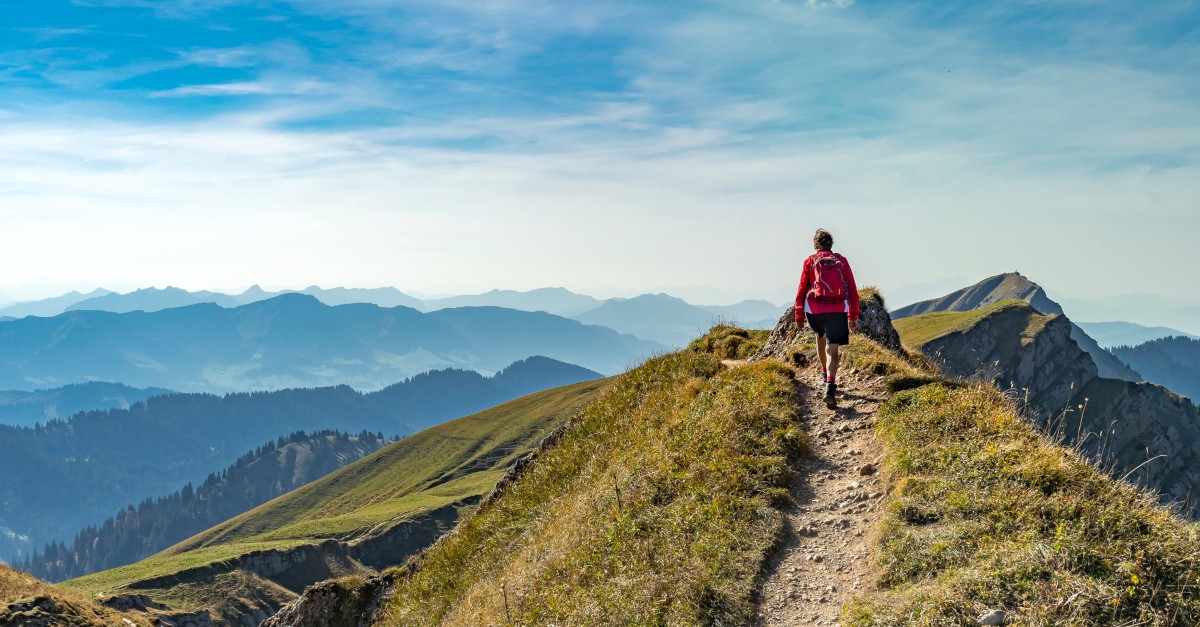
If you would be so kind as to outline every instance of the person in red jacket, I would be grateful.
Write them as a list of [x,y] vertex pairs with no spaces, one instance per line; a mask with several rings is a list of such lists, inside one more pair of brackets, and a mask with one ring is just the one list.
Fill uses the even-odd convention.
[[805,260],[795,302],[794,314],[798,329],[802,330],[806,320],[817,336],[818,357],[821,362],[825,404],[831,409],[836,407],[836,377],[839,364],[839,348],[849,343],[850,333],[856,330],[860,309],[858,290],[849,263],[842,255],[832,252],[833,236],[825,229],[818,229],[813,238],[815,253]]

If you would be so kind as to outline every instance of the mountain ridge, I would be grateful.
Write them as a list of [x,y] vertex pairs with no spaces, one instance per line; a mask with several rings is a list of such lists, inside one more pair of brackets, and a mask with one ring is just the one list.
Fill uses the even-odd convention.
[[[21,389],[43,388],[90,381],[117,381],[135,387],[158,387],[182,391],[231,392],[349,384],[357,389],[372,390],[425,371],[457,367],[491,373],[519,359],[539,354],[603,373],[618,372],[632,361],[662,348],[659,344],[549,314],[493,308],[458,308],[425,313],[403,306],[384,308],[370,304],[325,305],[311,295],[288,294],[228,309],[209,302],[152,312],[73,311],[50,318],[29,317],[0,323],[0,388]],[[511,338],[521,337],[528,345],[519,347]],[[553,342],[540,332],[553,332]]]
[[1153,488],[1163,504],[1177,503],[1187,516],[1197,516],[1195,495],[1200,493],[1200,411],[1191,402],[1163,387],[1144,382],[1133,382],[1100,376],[1093,360],[1072,338],[1070,321],[1062,314],[1043,314],[1023,300],[1013,298],[965,312],[935,312],[898,320],[896,326],[905,342],[953,377],[979,377],[1016,394],[1030,419],[1047,433],[1064,439],[1067,445],[1077,447],[1099,466]]
[[[890,312],[895,320],[922,314],[943,311],[967,311],[991,305],[1010,298],[1015,298],[1029,303],[1038,311],[1048,314],[1065,315],[1061,306],[1049,298],[1044,289],[1016,271],[987,278],[975,284],[938,298],[912,304]],[[1103,348],[1077,324],[1071,321],[1071,336],[1092,358],[1103,377],[1139,382],[1143,378]]]

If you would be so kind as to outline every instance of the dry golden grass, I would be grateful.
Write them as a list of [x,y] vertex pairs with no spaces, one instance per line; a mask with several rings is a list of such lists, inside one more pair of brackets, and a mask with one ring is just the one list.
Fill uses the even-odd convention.
[[464,522],[408,574],[400,579],[384,625],[553,624],[557,625],[744,624],[754,619],[753,596],[759,569],[781,529],[788,455],[799,450],[804,438],[791,421],[795,403],[791,369],[773,362],[722,371],[723,339],[740,335],[720,326],[688,350],[657,358],[621,377],[613,389],[578,415],[559,444],[545,452],[501,497]]
[[882,410],[878,429],[888,451],[885,469],[894,488],[881,530],[877,558],[884,590],[859,599],[842,617],[848,625],[968,625],[987,608],[1001,608],[1009,611],[1008,625],[1124,625],[1187,626],[1200,624],[1200,527],[1175,517],[1148,496],[1097,471],[1080,456],[1057,445],[1021,421],[1011,402],[997,391],[986,386],[933,384],[897,394]]
[[[77,626],[81,627],[121,625],[150,626],[151,622],[145,615],[133,614],[121,614],[100,605],[82,594],[61,589],[38,580],[30,575],[0,565],[0,624],[14,624],[35,615],[50,620],[48,624]],[[29,606],[26,610],[20,606]]]

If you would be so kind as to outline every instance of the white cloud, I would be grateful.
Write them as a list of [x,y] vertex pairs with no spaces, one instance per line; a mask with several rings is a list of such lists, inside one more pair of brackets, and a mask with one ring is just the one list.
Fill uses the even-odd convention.
[[[1109,291],[1123,275],[1120,252],[1131,238],[1152,241],[1164,265],[1200,268],[1191,235],[1200,229],[1200,106],[1193,96],[1197,79],[1180,69],[1072,55],[1039,57],[1003,49],[968,28],[928,29],[916,7],[825,11],[800,3],[730,3],[727,9],[623,28],[616,20],[627,7],[579,10],[562,2],[447,4],[425,12],[436,44],[426,50],[369,39],[358,44],[366,63],[323,65],[278,45],[272,71],[255,80],[184,86],[162,96],[271,95],[267,102],[189,122],[74,116],[60,109],[0,114],[0,262],[19,280],[89,280],[113,288],[159,285],[382,285],[440,293],[562,284],[582,291],[679,289],[694,299],[762,297],[782,303],[794,287],[795,261],[817,224],[834,230],[862,278],[885,287],[1018,270],[1065,294]],[[504,71],[560,33],[612,33],[628,37],[615,61],[627,88],[588,94],[501,94],[467,81],[461,93],[424,91],[393,75],[397,68],[434,67],[462,73]],[[385,16],[402,3],[361,1],[341,6],[308,4],[312,11],[356,11],[376,29],[405,33],[428,25]],[[181,52],[179,62],[224,67],[263,67],[267,46]],[[1200,292],[1195,277],[1163,276],[1159,290]],[[393,114],[386,121],[355,123],[340,114],[374,108]],[[131,286],[112,285],[113,276],[130,277]]]

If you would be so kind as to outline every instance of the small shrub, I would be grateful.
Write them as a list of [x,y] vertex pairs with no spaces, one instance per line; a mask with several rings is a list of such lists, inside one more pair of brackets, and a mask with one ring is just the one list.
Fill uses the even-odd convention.
[[713,327],[704,335],[689,344],[688,350],[695,352],[710,353],[721,359],[742,360],[746,359],[754,354],[765,345],[770,332],[761,330],[750,331],[729,325],[719,324]]

